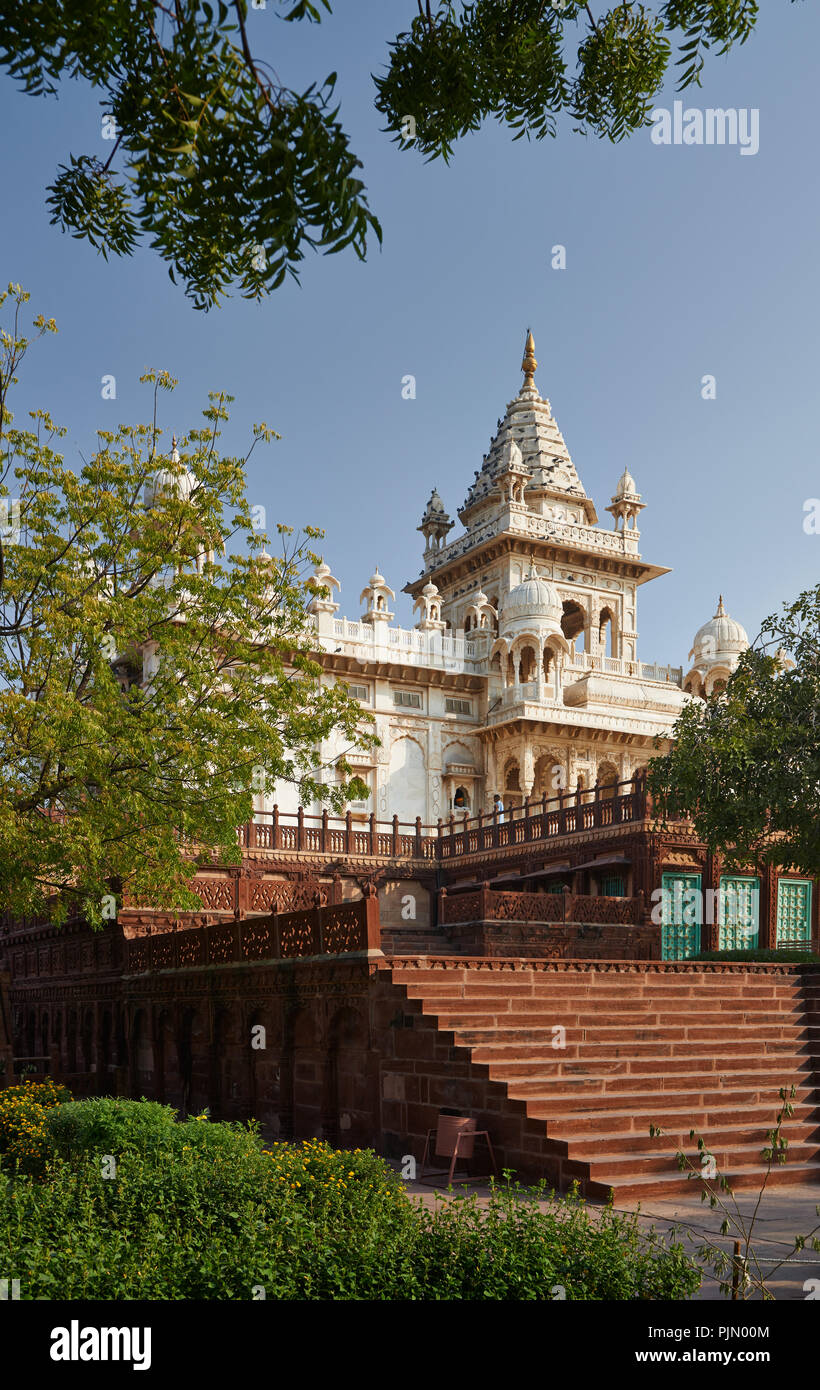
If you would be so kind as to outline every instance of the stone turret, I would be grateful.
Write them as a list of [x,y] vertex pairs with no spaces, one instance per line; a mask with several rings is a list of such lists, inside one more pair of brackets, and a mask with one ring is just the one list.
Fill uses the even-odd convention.
[[614,516],[614,530],[637,529],[638,513],[646,507],[641,500],[641,496],[637,491],[633,477],[628,470],[624,469],[614,496],[606,510]]
[[393,620],[394,614],[388,610],[388,600],[395,600],[395,593],[387,584],[377,567],[360,596],[360,601],[367,605],[360,621],[367,623],[382,622],[387,623]]
[[430,582],[424,586],[424,588],[414,604],[414,610],[419,613],[420,619],[416,626],[420,631],[444,631],[446,624],[441,618],[441,596],[436,585]]
[[423,515],[421,523],[416,529],[422,533],[426,542],[425,551],[425,558],[431,552],[435,552],[441,549],[446,542],[447,536],[455,523],[447,514],[438,491],[434,488]]

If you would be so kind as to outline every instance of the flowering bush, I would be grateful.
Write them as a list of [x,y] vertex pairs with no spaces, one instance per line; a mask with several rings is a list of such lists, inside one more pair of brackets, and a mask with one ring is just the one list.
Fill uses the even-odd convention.
[[0,1155],[7,1170],[14,1169],[26,1173],[40,1173],[52,1151],[47,1125],[47,1114],[71,1099],[71,1093],[64,1087],[56,1085],[50,1077],[40,1081],[27,1080],[23,1083],[0,1090]]
[[[38,1176],[22,1176],[7,1188],[0,1183],[0,1247],[10,1253],[4,1277],[19,1277],[22,1299],[415,1300],[675,1299],[689,1297],[700,1285],[697,1270],[673,1241],[642,1234],[635,1221],[606,1209],[590,1214],[577,1198],[561,1199],[545,1212],[523,1192],[503,1184],[484,1207],[470,1197],[439,1202],[434,1210],[422,1210],[387,1163],[370,1150],[338,1151],[319,1140],[263,1145],[256,1124],[212,1124],[205,1115],[168,1126],[163,1118],[157,1142],[136,1145],[134,1135],[150,1136],[152,1123],[135,1119],[140,1102],[87,1101],[66,1109],[72,1137],[68,1159],[56,1153]],[[124,1125],[130,1136],[113,1163],[100,1161],[122,1139]],[[81,1132],[90,1146],[84,1153],[75,1146]]]

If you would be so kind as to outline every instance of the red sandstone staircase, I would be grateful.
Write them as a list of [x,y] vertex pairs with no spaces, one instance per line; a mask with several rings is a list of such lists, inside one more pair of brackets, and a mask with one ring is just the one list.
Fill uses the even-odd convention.
[[[760,1154],[780,1106],[779,1088],[795,1083],[794,1114],[783,1127],[788,1143],[786,1164],[773,1164],[769,1184],[820,1182],[820,971],[685,966],[595,969],[538,969],[523,959],[489,971],[486,962],[395,962],[391,974],[456,1049],[468,1049],[471,1075],[482,1074],[505,1088],[508,1108],[544,1125],[548,1153],[559,1158],[560,1186],[578,1178],[583,1195],[604,1199],[612,1190],[616,1201],[700,1191],[700,1183],[679,1171],[674,1154],[681,1148],[700,1166],[693,1127],[734,1188],[758,1186],[766,1170]],[[552,1047],[556,1024],[566,1029],[564,1050]],[[649,1138],[650,1125],[660,1126],[665,1138]]]

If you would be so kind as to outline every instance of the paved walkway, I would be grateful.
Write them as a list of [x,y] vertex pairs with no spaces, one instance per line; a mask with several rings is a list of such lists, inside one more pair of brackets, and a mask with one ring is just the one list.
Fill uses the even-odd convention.
[[[812,1293],[820,1297],[820,1254],[809,1248],[792,1254],[795,1235],[807,1235],[815,1228],[820,1228],[820,1186],[795,1186],[767,1189],[760,1205],[750,1248],[771,1293],[779,1300],[803,1301]],[[734,1238],[741,1233],[734,1227],[727,1238],[719,1234],[725,1212],[712,1208],[695,1194],[684,1193],[680,1198],[645,1199],[639,1217],[642,1226],[664,1232],[678,1224],[684,1248],[694,1256],[698,1247],[710,1239],[731,1256]],[[440,1198],[450,1199],[444,1188],[435,1188],[407,1181],[407,1191],[427,1207],[433,1207]],[[758,1198],[757,1191],[740,1191],[733,1198],[741,1217],[747,1225]],[[716,1278],[706,1273],[696,1300],[723,1300]],[[472,1184],[465,1190],[476,1193],[482,1205],[489,1199],[489,1186]],[[736,1210],[732,1198],[723,1193],[722,1199],[732,1213]],[[617,1211],[635,1211],[638,1203],[617,1206]],[[588,1204],[590,1215],[602,1209],[600,1203]],[[751,1301],[760,1301],[760,1293],[751,1292]],[[551,1203],[542,1200],[538,1205],[545,1210]],[[805,1290],[804,1285],[812,1279],[817,1283]],[[773,1270],[787,1256],[789,1263]],[[750,1268],[755,1267],[750,1254]]]

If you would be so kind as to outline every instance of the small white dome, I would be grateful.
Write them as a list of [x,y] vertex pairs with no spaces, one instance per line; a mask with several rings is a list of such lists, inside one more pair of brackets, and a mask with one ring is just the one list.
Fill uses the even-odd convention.
[[615,500],[621,500],[628,497],[638,496],[636,485],[634,479],[628,470],[625,468],[617,487],[615,496]]
[[696,632],[690,655],[695,660],[695,664],[702,668],[717,664],[734,666],[738,655],[750,646],[746,630],[727,614],[721,594],[716,614]]
[[150,481],[146,482],[144,489],[144,506],[151,509],[162,496],[170,496],[176,493],[182,500],[188,500],[197,484],[197,478],[186,468],[179,469],[180,461],[175,436],[172,442],[171,462],[178,465],[176,472],[166,468],[159,470]]
[[547,581],[534,575],[529,575],[524,581],[509,592],[501,601],[501,620],[503,625],[518,624],[525,620],[541,625],[560,626],[562,614],[562,605],[555,591]]

